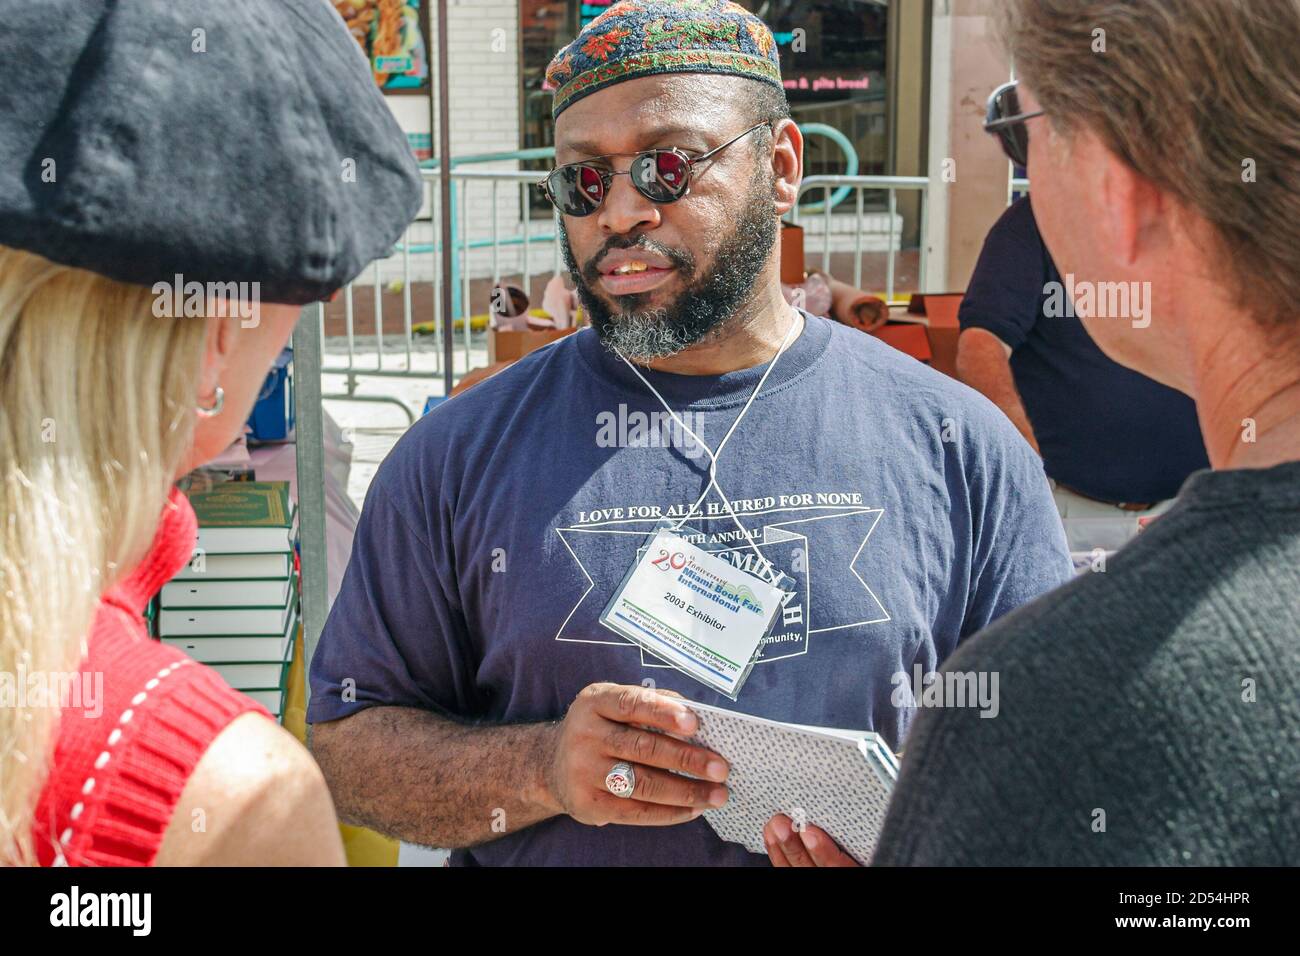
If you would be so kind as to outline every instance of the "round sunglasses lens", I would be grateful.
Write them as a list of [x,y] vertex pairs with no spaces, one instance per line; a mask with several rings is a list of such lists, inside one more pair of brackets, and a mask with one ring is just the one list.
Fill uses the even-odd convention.
[[553,171],[548,181],[551,192],[562,212],[574,216],[584,216],[596,211],[604,197],[604,184],[598,170],[587,166],[569,166]]
[[[1004,126],[996,130],[997,136],[1007,157],[1015,164],[1022,167],[1027,166],[1028,144],[1028,130],[1022,121],[1008,126]],[[994,97],[987,114],[987,121],[992,122],[1019,115],[1022,112],[1016,87],[1009,87],[1001,91]]]
[[1016,115],[1021,112],[1019,101],[1018,93],[1015,88],[1011,88],[1004,91],[998,98],[999,113],[1001,117],[1007,117]]
[[655,202],[673,202],[684,194],[689,178],[689,165],[685,158],[676,153],[666,150],[639,155],[634,161],[630,170],[634,185],[645,196]]
[[1009,159],[1016,165],[1022,167],[1027,166],[1028,148],[1028,131],[1022,122],[1021,124],[1001,130],[1001,138],[1004,150]]

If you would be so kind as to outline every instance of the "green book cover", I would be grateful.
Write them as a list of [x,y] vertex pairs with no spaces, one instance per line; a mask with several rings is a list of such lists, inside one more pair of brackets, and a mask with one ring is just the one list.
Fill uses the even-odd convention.
[[207,491],[192,491],[187,493],[201,527],[218,528],[290,527],[293,515],[289,492],[289,482],[285,481],[224,482]]

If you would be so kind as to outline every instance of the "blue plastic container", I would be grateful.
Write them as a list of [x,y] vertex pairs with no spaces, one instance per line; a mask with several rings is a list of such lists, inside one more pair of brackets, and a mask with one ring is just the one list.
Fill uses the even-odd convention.
[[293,390],[290,383],[290,367],[293,356],[292,348],[286,347],[277,358],[268,375],[257,401],[254,406],[248,423],[252,430],[250,439],[263,442],[282,441],[288,439],[293,430],[295,412]]

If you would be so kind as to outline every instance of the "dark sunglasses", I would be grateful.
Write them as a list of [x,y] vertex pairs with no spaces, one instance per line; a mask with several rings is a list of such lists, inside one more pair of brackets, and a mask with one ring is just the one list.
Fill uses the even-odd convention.
[[558,167],[536,184],[552,204],[563,214],[578,217],[590,215],[598,209],[608,193],[615,176],[628,174],[637,191],[655,203],[672,203],[688,195],[693,168],[762,126],[770,126],[769,121],[755,125],[725,143],[697,157],[691,157],[678,148],[656,148],[636,154],[627,171],[618,172],[594,163],[604,157]]
[[1029,137],[1025,121],[1045,114],[1042,110],[1022,114],[1017,91],[1018,81],[1011,81],[996,88],[988,99],[984,128],[986,132],[997,136],[1005,153],[1012,162],[1021,167],[1027,166]]

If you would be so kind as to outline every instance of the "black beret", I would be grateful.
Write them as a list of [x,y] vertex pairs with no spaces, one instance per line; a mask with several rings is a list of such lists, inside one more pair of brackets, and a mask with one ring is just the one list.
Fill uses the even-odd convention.
[[385,256],[420,208],[422,193],[417,162],[372,77],[366,58],[330,3],[318,0],[0,0],[0,243],[133,284],[151,285],[181,274],[186,282],[259,282],[262,301],[299,304],[326,298],[377,258]]

